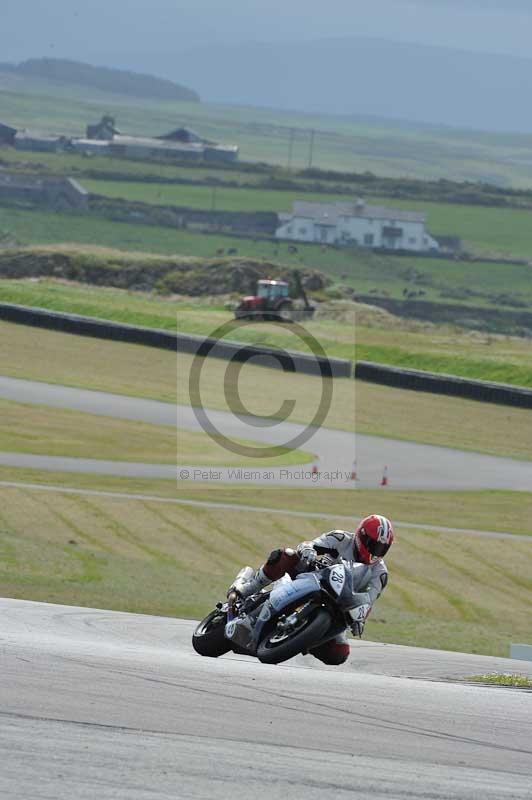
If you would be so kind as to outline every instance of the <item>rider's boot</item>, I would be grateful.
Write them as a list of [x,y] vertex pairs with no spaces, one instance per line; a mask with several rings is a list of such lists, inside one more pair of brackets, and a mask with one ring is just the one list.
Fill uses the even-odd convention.
[[250,568],[246,568],[250,572],[241,571],[237,576],[229,591],[236,591],[242,598],[246,598],[258,592],[267,585],[271,583],[271,579],[264,572],[262,566],[253,573]]

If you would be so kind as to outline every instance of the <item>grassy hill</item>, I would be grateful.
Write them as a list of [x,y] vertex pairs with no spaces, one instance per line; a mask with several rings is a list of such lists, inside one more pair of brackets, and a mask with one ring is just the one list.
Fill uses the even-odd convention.
[[168,80],[145,74],[111,68],[95,66],[71,60],[50,58],[33,58],[17,64],[0,64],[0,70],[13,73],[18,76],[42,79],[54,82],[79,86],[137,97],[155,98],[171,101],[199,102],[199,96],[195,91]]

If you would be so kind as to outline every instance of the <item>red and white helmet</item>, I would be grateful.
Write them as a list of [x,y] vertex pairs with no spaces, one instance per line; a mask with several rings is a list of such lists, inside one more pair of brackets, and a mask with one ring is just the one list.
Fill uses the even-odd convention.
[[392,524],[388,518],[378,515],[372,515],[363,519],[360,523],[355,533],[354,543],[355,547],[355,554],[358,558],[358,560],[366,564],[374,564],[385,556],[394,541],[394,534]]

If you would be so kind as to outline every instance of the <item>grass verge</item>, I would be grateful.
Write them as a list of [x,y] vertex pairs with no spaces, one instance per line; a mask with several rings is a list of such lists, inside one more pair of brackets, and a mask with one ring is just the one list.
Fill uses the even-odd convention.
[[[497,490],[469,492],[419,491],[336,489],[321,489],[317,487],[299,489],[263,486],[218,484],[214,482],[179,484],[172,480],[117,477],[0,467],[0,481],[11,481],[70,489],[147,495],[169,500],[187,500],[210,503],[250,506],[261,509],[278,509],[305,513],[318,517],[323,514],[330,518],[328,527],[353,527],[357,519],[377,511],[393,519],[400,530],[409,524],[438,526],[470,530],[483,530],[532,536],[532,493]],[[520,512],[517,516],[514,510],[518,504]],[[297,526],[297,522],[291,521],[290,525]]]
[[[334,380],[332,403],[324,424],[329,427],[492,454],[527,459],[532,458],[532,416],[528,410],[379,386],[348,379]],[[71,335],[0,322],[0,374],[141,397],[190,404],[188,384],[192,358],[185,354],[174,354],[156,349]],[[246,364],[240,373],[239,390],[241,400],[251,413],[274,415],[284,397],[294,399],[296,404],[290,420],[308,423],[317,411],[321,389],[320,381],[313,376],[293,375]],[[228,362],[214,358],[205,360],[201,381],[202,398],[207,407],[228,410],[224,381]],[[230,399],[234,397],[235,386],[231,386]]]
[[495,674],[477,675],[469,677],[465,680],[491,685],[516,687],[521,688],[528,688],[532,689],[532,679],[525,676],[514,674],[506,674]]
[[[27,454],[153,463],[216,466],[256,466],[256,460],[232,453],[202,432],[191,432],[171,426],[165,426],[125,420],[44,406],[25,404],[0,400],[0,451]],[[309,463],[313,455],[296,449],[265,460],[265,466]]]
[[[293,545],[331,526],[329,521],[317,517],[293,519],[264,511],[258,513],[243,509],[204,508],[159,503],[155,500],[48,493],[35,489],[2,487],[2,506],[0,510],[0,594],[8,597],[195,618],[202,616],[222,595],[241,563],[259,564],[273,547]],[[460,559],[454,559],[449,551],[449,534],[404,528],[387,561],[391,576],[389,587],[375,609],[366,631],[367,639],[504,656],[512,639],[530,637],[532,630],[528,611],[532,597],[532,549],[530,539],[512,543],[512,566],[500,560],[500,541],[485,539],[464,535],[460,537]],[[508,612],[501,619],[501,604]],[[292,492],[297,503],[300,492]]]

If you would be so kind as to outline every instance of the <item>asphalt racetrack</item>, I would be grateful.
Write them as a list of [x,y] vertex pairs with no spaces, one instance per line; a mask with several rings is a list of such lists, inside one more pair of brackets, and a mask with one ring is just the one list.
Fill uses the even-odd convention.
[[151,799],[222,800],[238,797],[320,800],[325,797],[382,800],[410,798],[489,800],[532,798],[532,695],[531,691],[461,684],[442,679],[503,668],[524,670],[526,662],[354,642],[350,661],[341,667],[326,667],[307,655],[278,666],[265,666],[250,658],[229,655],[215,661],[195,655],[189,643],[194,622],[0,599],[1,686],[0,721],[0,797],[6,800],[70,800]]
[[[530,491],[532,487],[532,463],[440,447],[431,446],[323,428],[315,431],[312,437],[303,447],[319,457],[320,480],[311,477],[310,466],[268,469],[268,476],[238,477],[234,469],[215,469],[215,482],[246,482],[302,486],[317,483],[324,487],[353,485],[349,478],[356,458],[359,488],[378,487],[385,465],[390,467],[390,483],[396,489],[439,489],[444,490],[505,489]],[[150,400],[46,384],[18,379],[0,377],[0,397],[19,402],[40,404],[131,420],[175,426],[179,429],[202,431],[192,408]],[[153,478],[175,478],[190,481],[206,481],[205,471],[198,467],[164,465],[68,458],[12,453],[0,453],[0,465],[45,470]],[[287,422],[269,426],[261,425],[261,418],[238,417],[226,412],[208,410],[208,416],[223,435],[269,445],[283,444],[304,431],[304,426]],[[175,449],[179,449],[178,433]],[[259,462],[254,471],[262,467]]]

